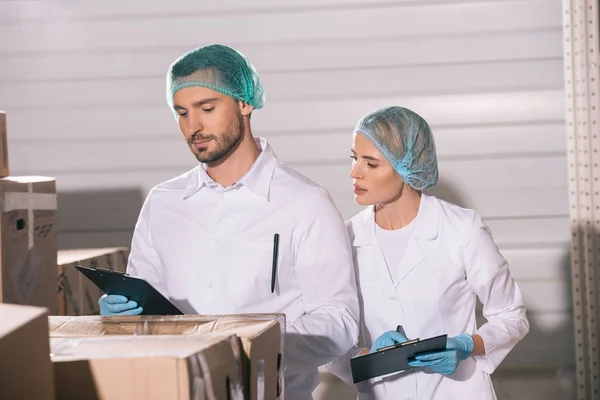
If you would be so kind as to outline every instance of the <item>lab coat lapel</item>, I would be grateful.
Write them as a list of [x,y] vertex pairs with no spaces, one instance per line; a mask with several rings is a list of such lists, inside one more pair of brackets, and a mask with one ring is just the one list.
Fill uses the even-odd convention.
[[387,266],[391,271],[392,278],[395,286],[401,283],[404,278],[411,272],[424,260],[424,256],[419,247],[418,240],[414,237],[412,237],[407,246],[400,265],[394,266]]
[[354,247],[360,247],[364,248],[364,251],[368,251],[368,258],[367,258],[373,267],[373,270],[377,277],[382,281],[387,281],[393,284],[393,280],[387,267],[381,247],[376,239],[375,230],[374,208],[371,206],[360,213],[355,225],[354,234],[352,241]]
[[433,239],[437,238],[439,205],[436,199],[423,193],[422,195],[419,210],[415,221],[414,234],[407,246],[401,262],[399,266],[389,268],[395,286],[397,286],[412,272],[421,264],[427,255],[427,251]]

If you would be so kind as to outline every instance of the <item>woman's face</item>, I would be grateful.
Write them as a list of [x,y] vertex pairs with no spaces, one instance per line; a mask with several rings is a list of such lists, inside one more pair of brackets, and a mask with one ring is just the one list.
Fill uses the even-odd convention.
[[398,198],[402,190],[404,183],[388,161],[383,157],[379,151],[366,137],[355,131],[353,139],[353,144],[351,154],[353,161],[350,176],[353,180],[355,200],[359,205],[387,204]]

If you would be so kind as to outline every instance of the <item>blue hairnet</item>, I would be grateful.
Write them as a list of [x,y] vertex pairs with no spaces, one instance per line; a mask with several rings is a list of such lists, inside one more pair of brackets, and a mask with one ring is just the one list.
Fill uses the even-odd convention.
[[355,131],[369,139],[396,171],[406,184],[417,190],[423,190],[436,184],[438,177],[437,157],[434,140],[428,123],[419,115],[408,109],[395,106],[391,106],[376,110],[362,117],[356,125]]
[[256,70],[246,57],[238,51],[228,46],[214,44],[197,48],[182,55],[169,67],[166,80],[166,92],[168,105],[173,109],[173,97],[176,92],[187,87],[202,87],[211,89],[251,105],[256,109],[262,108],[265,101],[265,94]]

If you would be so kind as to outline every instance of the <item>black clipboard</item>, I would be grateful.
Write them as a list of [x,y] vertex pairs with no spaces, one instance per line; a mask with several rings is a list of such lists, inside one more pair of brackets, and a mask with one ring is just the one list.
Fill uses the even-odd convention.
[[422,340],[416,339],[401,343],[381,349],[375,352],[360,356],[355,357],[350,360],[353,379],[354,383],[356,383],[380,376],[402,371],[412,368],[408,363],[408,360],[413,358],[417,353],[422,353],[442,351],[446,349],[447,335],[442,335]]
[[184,315],[181,311],[145,280],[119,272],[105,269],[84,267],[80,265],[74,266],[102,291],[107,294],[115,294],[122,295],[131,300],[135,301],[143,308],[142,315]]

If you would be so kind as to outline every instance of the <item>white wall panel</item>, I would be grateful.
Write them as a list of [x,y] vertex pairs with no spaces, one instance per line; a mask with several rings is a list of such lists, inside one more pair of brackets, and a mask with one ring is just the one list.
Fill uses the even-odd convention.
[[[517,31],[483,32],[477,35],[467,34],[452,34],[441,36],[398,37],[327,41],[322,41],[258,44],[244,44],[237,47],[249,56],[260,73],[295,71],[301,73],[308,70],[397,67],[414,65],[424,67],[443,64],[478,63],[545,60],[560,60],[562,52],[560,27]],[[174,42],[171,46],[139,49],[105,49],[101,51],[83,49],[71,52],[48,52],[4,53],[0,47],[0,54],[5,54],[0,82],[59,80],[75,80],[95,78],[121,78],[164,77],[168,64],[191,47]]]
[[[536,89],[548,89],[561,84],[560,75],[562,64],[559,60],[537,60],[498,63],[466,64],[451,64],[427,66],[415,66],[294,72],[266,73],[261,75],[264,87],[269,89],[267,93],[267,101],[305,101],[329,99],[334,100],[376,95],[464,93]],[[31,83],[7,82],[0,87],[0,99],[5,99],[6,107],[59,106],[72,104],[83,105],[106,104],[122,105],[151,104],[160,105],[165,93],[165,80],[163,75],[152,78],[131,78],[114,79],[45,81],[35,77]]]
[[[125,3],[118,0],[106,0],[101,3],[91,1],[76,2],[49,0],[11,1],[3,5],[4,14],[0,14],[0,21],[27,22],[37,22],[41,20],[60,21],[72,20],[111,19],[130,17],[138,18],[143,17],[173,15],[212,15],[220,13],[225,17],[232,12],[239,13],[262,13],[286,11],[294,11],[347,8],[368,8],[385,7],[391,5],[411,5],[412,0],[288,0],[284,2],[277,0],[262,0],[258,2],[249,2],[242,0],[222,0],[218,2],[198,2],[194,0],[181,0],[173,4],[162,2],[149,2],[142,0],[131,0]],[[438,0],[420,0],[423,5],[439,3]],[[463,3],[480,1],[478,0],[462,0]]]
[[553,9],[539,13],[548,1],[520,1],[513,2],[488,2],[394,6],[359,9],[311,10],[290,12],[245,14],[241,13],[229,13],[225,19],[222,15],[209,15],[205,17],[187,13],[175,16],[151,16],[144,18],[120,18],[96,20],[52,21],[18,24],[6,23],[0,26],[0,48],[8,52],[37,51],[58,51],[82,49],[95,49],[167,46],[177,43],[196,46],[200,28],[203,42],[261,43],[307,40],[351,39],[409,35],[408,36],[457,33],[477,33],[483,31],[511,30],[555,27],[560,24],[560,9]]

